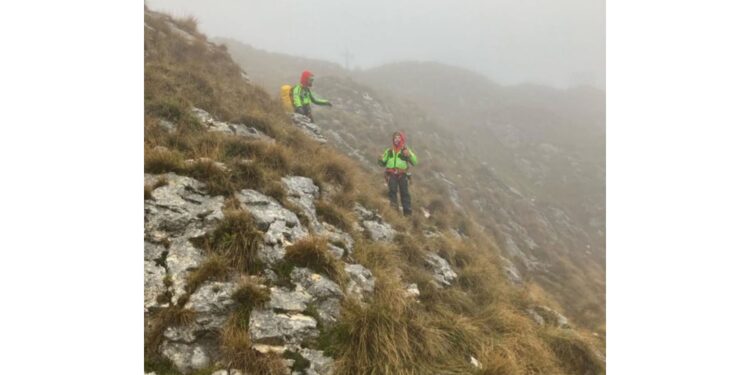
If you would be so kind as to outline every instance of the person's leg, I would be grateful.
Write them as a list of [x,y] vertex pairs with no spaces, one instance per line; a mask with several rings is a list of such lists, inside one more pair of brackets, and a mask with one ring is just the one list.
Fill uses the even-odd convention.
[[399,186],[401,201],[403,207],[403,211],[404,215],[411,215],[412,211],[411,208],[411,203],[410,194],[408,188],[408,178],[406,175],[402,175],[399,179]]
[[398,178],[392,175],[388,175],[388,193],[390,201],[391,206],[398,210],[398,197],[397,197],[399,186],[398,182]]

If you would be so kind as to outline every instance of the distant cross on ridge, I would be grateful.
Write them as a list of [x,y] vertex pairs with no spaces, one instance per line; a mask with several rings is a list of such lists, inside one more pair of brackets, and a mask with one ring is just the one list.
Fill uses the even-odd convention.
[[348,70],[350,70],[350,59],[353,59],[354,56],[351,54],[348,48],[346,48],[343,57],[344,55],[345,63],[345,68]]

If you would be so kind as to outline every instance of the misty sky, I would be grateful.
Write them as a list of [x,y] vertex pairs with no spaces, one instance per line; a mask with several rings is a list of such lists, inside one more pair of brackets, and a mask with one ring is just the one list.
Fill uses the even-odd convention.
[[500,83],[507,84],[530,82],[564,87],[580,84],[591,84],[604,88],[605,44],[605,0],[372,0],[364,1],[342,0],[214,0],[149,0],[145,3],[151,8],[178,16],[192,15],[198,18],[200,29],[210,37],[220,36],[233,38],[265,50],[327,60],[344,64],[344,52],[347,48],[352,54],[351,67],[369,68],[386,63],[406,60],[435,61],[464,67],[486,75]]

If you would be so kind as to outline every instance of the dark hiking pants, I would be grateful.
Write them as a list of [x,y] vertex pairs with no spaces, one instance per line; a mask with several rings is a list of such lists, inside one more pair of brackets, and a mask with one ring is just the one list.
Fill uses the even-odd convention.
[[404,174],[397,175],[395,174],[388,174],[388,186],[390,203],[395,209],[399,209],[397,193],[398,195],[400,192],[401,204],[403,208],[403,215],[411,215],[411,201],[408,186],[408,177]]

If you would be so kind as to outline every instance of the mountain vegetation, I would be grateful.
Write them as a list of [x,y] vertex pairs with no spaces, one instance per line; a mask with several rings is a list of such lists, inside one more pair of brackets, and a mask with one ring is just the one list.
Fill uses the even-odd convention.
[[[196,19],[179,19],[145,9],[144,172],[144,353],[146,373],[254,374],[604,374],[603,221],[597,223],[601,235],[554,195],[543,192],[551,187],[533,168],[551,167],[569,154],[563,147],[549,142],[548,155],[534,155],[528,175],[510,159],[499,164],[472,146],[473,139],[451,129],[450,122],[437,124],[438,112],[406,94],[377,92],[364,81],[330,64],[320,63],[319,92],[334,102],[333,111],[318,110],[324,141],[310,136],[303,123],[285,113],[277,96],[275,77],[286,83],[299,71],[296,60],[263,53],[266,63],[252,67],[250,61],[234,54],[234,47],[210,41],[198,30]],[[381,173],[373,164],[396,127],[405,129],[424,162],[415,174],[413,188],[415,215],[406,218],[388,205]],[[516,152],[531,144],[524,135]],[[589,244],[591,256],[581,249]],[[491,126],[481,131],[499,131]]]

